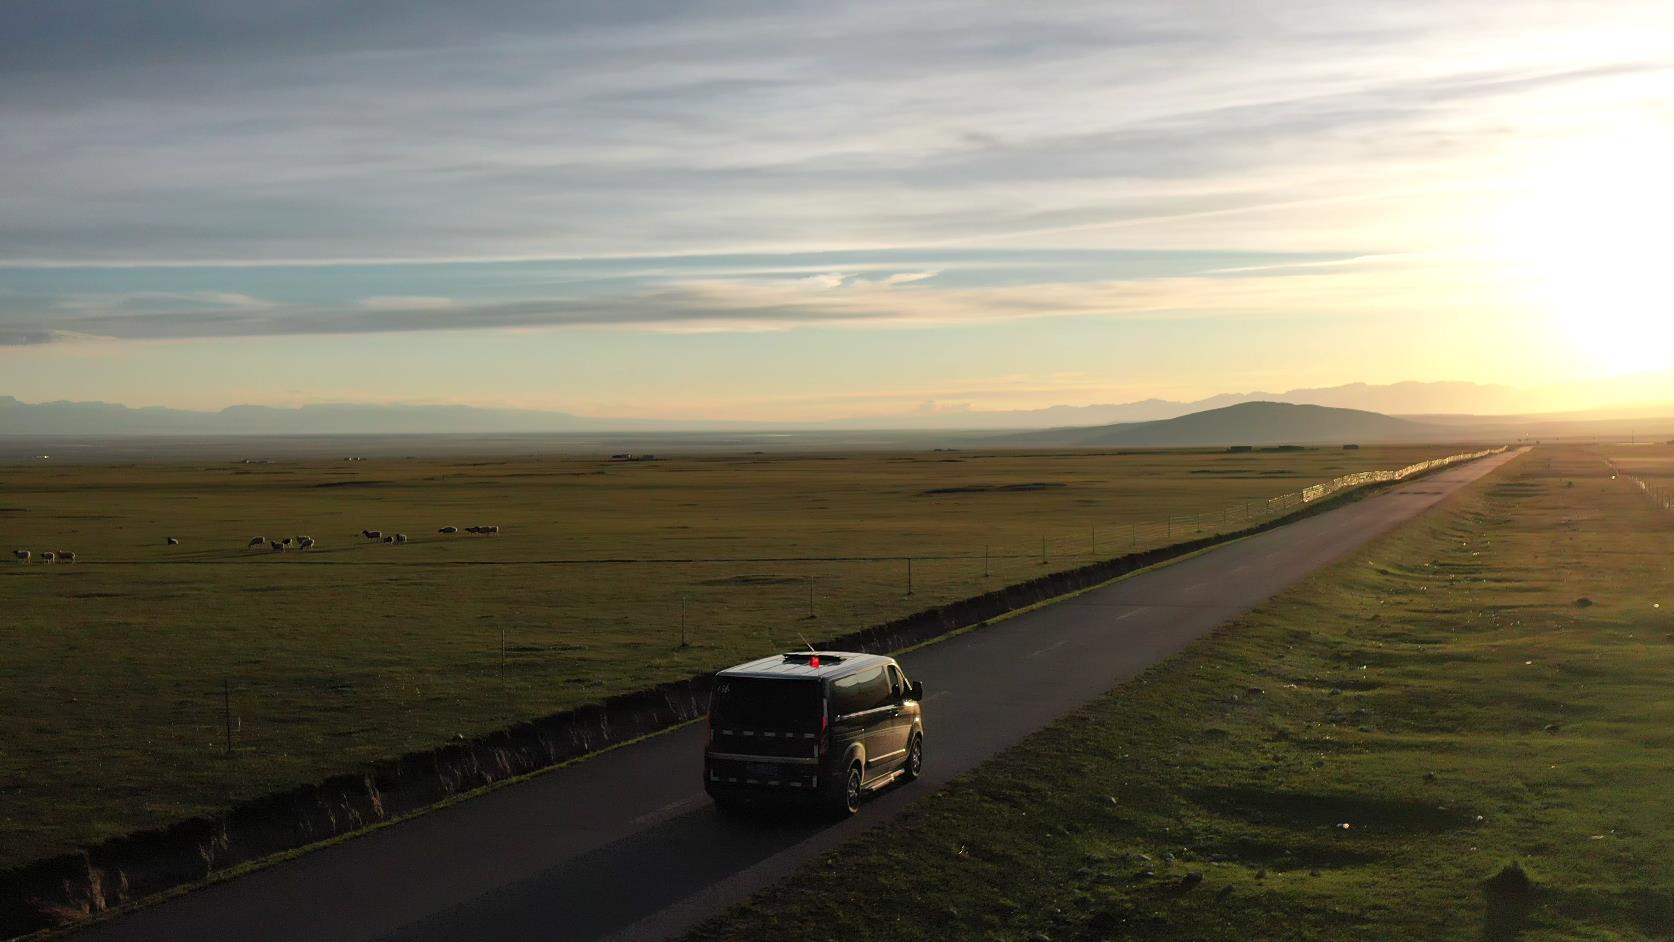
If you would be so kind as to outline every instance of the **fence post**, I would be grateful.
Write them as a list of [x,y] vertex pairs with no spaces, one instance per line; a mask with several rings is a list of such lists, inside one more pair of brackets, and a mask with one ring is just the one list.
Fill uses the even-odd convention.
[[984,544],[984,578],[988,578],[990,575],[990,548],[988,544]]
[[230,679],[224,678],[223,685],[224,717],[226,741],[226,754],[230,756],[234,753],[232,721],[230,709]]
[[913,581],[912,558],[908,557],[906,561],[907,565],[906,570],[907,583],[906,592],[909,596],[913,594]]

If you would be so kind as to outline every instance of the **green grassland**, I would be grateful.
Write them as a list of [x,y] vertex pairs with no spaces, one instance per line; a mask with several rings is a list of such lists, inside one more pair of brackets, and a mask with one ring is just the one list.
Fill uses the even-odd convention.
[[1602,450],[1540,448],[1419,519],[952,784],[888,829],[851,844],[694,934],[695,939],[1208,939],[1637,940],[1674,938],[1674,696],[1674,518],[1608,472]]
[[[390,756],[730,663],[809,638],[826,637],[1074,565],[1107,556],[1249,522],[1244,506],[1352,471],[1395,467],[1458,450],[1432,446],[1276,453],[1002,454],[968,453],[692,456],[636,464],[570,457],[249,464],[0,467],[0,867],[192,815]],[[249,538],[308,535],[319,544],[307,553],[246,549]],[[12,564],[11,548],[76,551],[75,565]],[[439,526],[500,525],[499,536],[438,535]],[[408,545],[368,544],[360,530],[405,531]],[[224,689],[237,725],[233,755],[225,755]],[[906,595],[906,557],[912,556],[913,595]]]

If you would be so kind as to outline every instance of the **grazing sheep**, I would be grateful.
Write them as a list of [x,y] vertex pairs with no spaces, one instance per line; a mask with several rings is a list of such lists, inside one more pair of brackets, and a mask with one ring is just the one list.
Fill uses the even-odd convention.
[[394,536],[394,541],[399,544],[404,544],[408,538],[404,533],[396,533]]
[[285,551],[286,545],[285,543],[278,541],[268,541],[272,552],[281,553]]
[[249,543],[247,545],[250,547],[257,547],[267,542],[266,538],[261,536],[257,536],[250,539]]
[[47,551],[40,554],[42,562],[47,564],[51,564],[55,561],[56,557],[54,553],[50,551]]
[[56,558],[61,561],[72,563],[76,562],[76,554],[71,551],[58,550],[56,554]]
[[20,563],[29,564],[32,555],[30,551],[21,549],[13,550],[14,557],[18,559]]
[[387,544],[392,544],[396,541],[394,536],[384,536],[382,539],[383,542]]
[[166,544],[172,546],[179,545],[179,541],[177,538],[170,536],[172,537],[166,537]]
[[446,526],[441,528],[437,532],[440,534],[455,534],[459,532],[457,527],[451,526]]

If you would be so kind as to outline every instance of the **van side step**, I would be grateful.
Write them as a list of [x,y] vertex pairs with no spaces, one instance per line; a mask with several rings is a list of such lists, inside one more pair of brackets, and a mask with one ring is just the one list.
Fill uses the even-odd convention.
[[892,784],[904,775],[904,770],[898,769],[863,784],[863,789],[867,791],[877,791]]

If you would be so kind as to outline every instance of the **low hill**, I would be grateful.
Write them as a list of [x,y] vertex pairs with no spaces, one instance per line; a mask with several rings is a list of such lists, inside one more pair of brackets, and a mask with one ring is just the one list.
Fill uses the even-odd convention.
[[1197,447],[1249,445],[1253,446],[1397,442],[1455,438],[1460,430],[1402,419],[1367,411],[1263,401],[1238,404],[1165,420],[1089,427],[1052,429],[1004,436],[994,440],[1011,445],[1066,447]]

